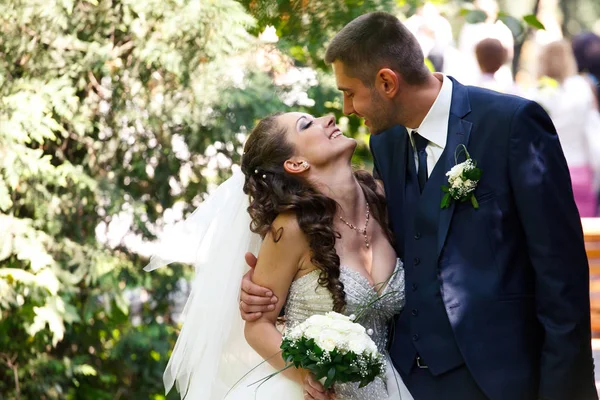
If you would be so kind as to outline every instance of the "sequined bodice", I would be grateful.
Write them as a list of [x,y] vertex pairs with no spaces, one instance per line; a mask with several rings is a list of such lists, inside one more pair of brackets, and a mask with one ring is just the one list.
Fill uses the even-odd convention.
[[[341,267],[340,280],[343,284],[346,297],[346,304],[345,314],[361,315],[359,321],[367,330],[382,353],[386,353],[390,322],[392,317],[401,311],[405,302],[404,284],[405,285],[403,264],[398,259],[394,273],[387,283],[381,283],[373,287],[366,277],[354,270],[346,267]],[[286,329],[290,329],[315,314],[323,314],[333,309],[333,300],[330,292],[324,287],[318,284],[319,275],[320,271],[316,270],[305,275],[293,282],[290,288],[287,302],[285,307]],[[384,382],[379,378],[367,386],[358,390],[358,385],[350,384],[335,385],[337,399],[368,400],[385,398],[386,390]],[[366,306],[367,312],[361,312]]]

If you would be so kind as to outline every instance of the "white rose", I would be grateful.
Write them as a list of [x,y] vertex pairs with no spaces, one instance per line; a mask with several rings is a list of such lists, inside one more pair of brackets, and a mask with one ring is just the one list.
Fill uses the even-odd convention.
[[302,333],[300,330],[296,329],[293,329],[286,333],[285,338],[289,340],[295,341],[301,338],[302,337]]
[[357,340],[351,340],[348,344],[348,346],[349,350],[357,354],[362,354],[367,348],[365,341],[361,338],[357,338]]
[[329,327],[334,330],[338,332],[343,333],[347,332],[355,324],[348,321],[347,321],[335,320],[337,321],[332,321]]
[[329,312],[325,315],[328,317],[333,320],[350,321],[350,319],[348,316],[335,312]]
[[353,323],[349,328],[349,330],[351,333],[360,334],[365,334],[366,332],[365,328],[361,325],[357,323]]
[[306,330],[304,331],[304,335],[308,338],[316,339],[320,334],[322,330],[322,327],[315,325],[310,325],[312,326],[308,326]]
[[452,187],[456,187],[455,188],[463,186],[464,181],[463,183],[462,177],[459,176],[454,179],[453,180],[451,183]]
[[330,319],[327,317],[323,315],[313,315],[304,322],[303,325],[305,326],[304,329],[305,330],[311,327],[322,328],[327,327],[330,323]]
[[322,338],[316,338],[315,343],[323,350],[329,352],[333,351],[337,346],[338,345],[336,341],[332,338],[328,337],[324,337]]
[[325,315],[323,315],[317,314],[310,317],[306,322],[310,325],[317,325],[324,326],[328,324],[330,319]]
[[378,350],[377,347],[373,341],[371,341],[373,340],[369,341],[366,347],[366,352],[369,354],[374,356],[374,355],[378,354]]
[[304,331],[304,327],[303,324],[300,324],[291,329],[287,332],[287,336],[296,339],[302,336]]
[[324,330],[318,335],[315,341],[323,350],[330,351],[332,350],[343,342],[343,336],[337,332],[330,330]]
[[449,180],[453,180],[461,176],[463,171],[463,165],[461,164],[457,164],[449,171],[445,174],[449,177]]

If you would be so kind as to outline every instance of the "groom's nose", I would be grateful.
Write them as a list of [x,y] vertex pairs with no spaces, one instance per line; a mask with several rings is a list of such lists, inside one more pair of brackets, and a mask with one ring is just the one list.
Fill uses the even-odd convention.
[[353,106],[353,104],[352,100],[344,99],[343,102],[343,111],[345,115],[349,115],[356,114],[356,112]]

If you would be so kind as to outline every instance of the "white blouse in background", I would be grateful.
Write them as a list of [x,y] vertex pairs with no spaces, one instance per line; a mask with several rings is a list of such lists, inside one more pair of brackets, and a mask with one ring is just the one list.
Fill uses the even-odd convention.
[[588,82],[583,77],[576,75],[568,78],[559,86],[555,88],[544,88],[537,91],[534,99],[547,110],[555,126],[569,167],[579,167],[590,166],[596,174],[600,174],[600,114],[595,106],[594,95]]

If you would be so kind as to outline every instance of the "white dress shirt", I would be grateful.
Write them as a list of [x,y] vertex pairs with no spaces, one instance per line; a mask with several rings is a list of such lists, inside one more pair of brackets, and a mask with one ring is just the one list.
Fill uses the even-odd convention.
[[435,74],[438,79],[442,78],[442,87],[437,97],[432,106],[418,128],[407,128],[412,146],[413,146],[415,162],[418,170],[418,155],[416,151],[412,134],[415,130],[421,136],[428,140],[429,142],[426,148],[428,172],[428,176],[430,176],[437,162],[440,158],[445,148],[447,137],[448,128],[453,85],[451,80],[443,74]]

